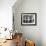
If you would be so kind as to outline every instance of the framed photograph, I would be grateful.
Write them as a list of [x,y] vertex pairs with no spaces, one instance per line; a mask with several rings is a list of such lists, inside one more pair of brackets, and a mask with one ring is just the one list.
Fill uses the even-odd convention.
[[35,13],[21,13],[21,25],[37,25],[37,14]]

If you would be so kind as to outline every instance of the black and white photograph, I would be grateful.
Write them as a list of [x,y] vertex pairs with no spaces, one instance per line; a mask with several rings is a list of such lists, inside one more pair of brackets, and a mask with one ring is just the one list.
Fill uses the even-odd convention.
[[36,25],[37,21],[37,17],[36,13],[22,13],[21,16],[21,24],[24,25]]

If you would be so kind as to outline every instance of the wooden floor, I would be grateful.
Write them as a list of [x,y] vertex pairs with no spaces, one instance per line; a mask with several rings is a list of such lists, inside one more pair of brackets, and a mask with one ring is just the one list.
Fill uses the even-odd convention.
[[2,43],[0,46],[16,46],[15,41],[15,39],[11,40],[6,40],[6,42]]

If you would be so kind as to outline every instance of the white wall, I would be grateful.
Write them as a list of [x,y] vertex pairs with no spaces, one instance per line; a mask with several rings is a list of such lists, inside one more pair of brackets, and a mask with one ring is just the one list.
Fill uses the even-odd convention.
[[42,42],[42,46],[46,46],[46,0],[42,0],[41,3],[41,28],[40,26],[41,30],[41,36],[42,40],[41,38]]
[[6,27],[10,29],[12,28],[12,8],[13,4],[17,1],[15,0],[0,0],[0,27]]
[[[41,10],[41,1],[39,0],[23,0],[18,6],[16,3],[13,7],[13,10],[15,22],[14,21],[15,26],[15,30],[18,30],[18,32],[22,32],[25,39],[26,38],[36,41],[35,42],[36,46],[41,46],[41,36],[40,23]],[[22,26],[21,23],[21,13],[37,13],[37,25],[35,26]],[[17,5],[17,7],[15,6]]]

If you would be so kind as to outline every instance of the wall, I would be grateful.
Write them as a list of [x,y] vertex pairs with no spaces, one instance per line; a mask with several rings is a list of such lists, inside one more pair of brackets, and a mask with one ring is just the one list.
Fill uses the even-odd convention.
[[[23,33],[23,37],[26,39],[27,37],[27,39],[31,39],[31,40],[35,41],[36,46],[41,46],[41,36],[40,23],[41,10],[41,1],[39,0],[24,0],[19,4],[16,3],[13,7],[14,20],[16,20],[14,22],[15,26],[15,30],[18,30],[18,32],[22,32]],[[22,26],[21,23],[21,13],[37,13],[37,25],[35,26]],[[19,1],[18,0],[18,2],[19,2]]]
[[41,3],[41,15],[40,19],[41,17],[40,23],[41,27],[40,25],[41,31],[41,36],[42,40],[41,38],[42,42],[42,46],[46,46],[46,0],[42,0]]
[[13,4],[17,1],[15,0],[0,0],[0,27],[6,27],[10,29],[12,29],[12,8]]

